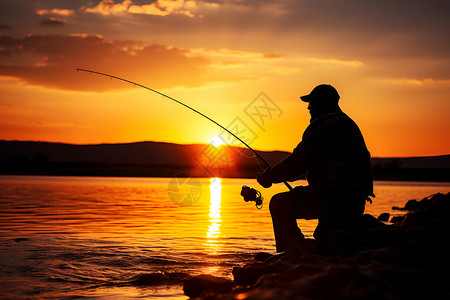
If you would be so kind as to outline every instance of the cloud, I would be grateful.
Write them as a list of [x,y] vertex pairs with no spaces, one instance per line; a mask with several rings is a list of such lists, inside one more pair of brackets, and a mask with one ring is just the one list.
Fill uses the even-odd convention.
[[61,89],[78,90],[103,90],[132,88],[132,85],[111,85],[103,80],[92,80],[85,74],[79,76],[74,84],[75,68],[85,68],[122,77],[160,89],[180,86],[187,87],[195,87],[213,83],[237,82],[244,80],[253,80],[276,74],[284,74],[298,69],[285,66],[282,56],[278,54],[240,51],[228,49],[213,50],[207,49],[189,49],[153,44],[147,44],[129,41],[112,41],[100,35],[88,34],[73,34],[69,35],[30,35],[20,38],[5,36],[0,36],[0,75],[19,78],[29,84]]
[[144,83],[151,83],[153,87],[161,88],[179,86],[197,86],[218,78],[207,76],[206,68],[209,62],[205,58],[194,56],[188,56],[189,51],[184,49],[159,45],[143,45],[139,43],[110,41],[99,35],[78,34],[69,36],[51,35],[31,35],[21,38],[0,36],[0,75],[17,77],[31,84],[62,89],[81,90],[100,90],[113,89],[106,83],[87,80],[76,80],[78,84],[74,84],[75,67],[87,68],[114,74],[129,75],[135,80]]
[[268,53],[249,51],[236,50],[224,48],[218,50],[210,49],[199,48],[195,49],[190,49],[189,55],[198,55],[207,58],[210,62],[209,69],[211,74],[216,74],[218,77],[227,78],[227,81],[256,80],[263,78],[272,77],[278,75],[286,75],[300,71],[300,69],[294,66],[286,65],[292,63],[286,60],[282,55],[274,53]]
[[124,0],[124,1],[120,3],[116,3],[112,0],[101,0],[95,7],[91,8],[84,8],[83,6],[82,10],[89,13],[96,13],[104,15],[119,15],[123,14],[127,12],[129,7],[132,3],[132,1],[130,0]]
[[73,15],[75,11],[72,9],[62,9],[55,8],[51,9],[36,9],[36,14],[41,15],[45,15],[52,14],[64,16],[69,16]]
[[173,0],[158,0],[152,4],[142,5],[134,5],[130,6],[129,11],[130,13],[141,14],[154,15],[165,16],[171,14],[181,14],[185,15],[189,17],[194,17],[194,15],[190,10],[196,6],[195,1]]
[[309,60],[314,63],[323,64],[339,65],[355,67],[359,67],[364,65],[361,61],[355,60],[348,61],[344,60],[335,59],[327,58],[329,59],[317,58],[310,58]]
[[360,66],[361,62],[373,76],[390,76],[392,71],[398,77],[417,77],[450,78],[450,39],[442,38],[450,35],[450,20],[447,13],[450,9],[450,1],[432,0],[428,2],[409,0],[390,1],[386,0],[372,1],[346,0],[338,1],[328,0],[308,1],[304,0],[268,1],[251,1],[216,0],[214,9],[206,6],[207,1],[196,1],[195,9],[190,10],[197,16],[203,16],[202,20],[188,18],[178,19],[168,17],[154,25],[151,21],[146,29],[148,38],[180,41],[184,45],[192,45],[192,48],[202,47],[211,49],[230,48],[261,52],[262,51],[280,53],[287,56],[315,57],[319,59],[336,59],[335,63],[343,62],[347,65]]
[[[308,1],[304,0],[250,0],[246,1],[230,0],[184,0],[154,0],[150,1],[134,0],[58,1],[58,8],[51,8],[55,3],[48,0],[42,0],[37,8],[33,1],[13,1],[9,6],[15,8],[16,16],[7,15],[7,6],[0,1],[0,17],[15,30],[9,33],[17,36],[34,32],[41,35],[49,31],[50,26],[34,26],[40,21],[39,15],[62,16],[71,14],[66,21],[72,26],[59,26],[58,30],[67,34],[75,32],[95,32],[114,41],[127,40],[131,49],[140,43],[131,41],[140,41],[144,44],[174,45],[181,49],[193,49],[182,54],[188,61],[195,57],[205,60],[198,73],[207,78],[214,64],[214,81],[219,77],[225,80],[222,71],[226,72],[229,81],[232,73],[242,79],[243,69],[262,60],[261,67],[271,66],[263,58],[271,59],[280,63],[274,67],[284,73],[301,69],[307,71],[311,63],[320,68],[333,65],[334,69],[351,67],[365,78],[428,78],[443,80],[450,78],[450,40],[442,37],[450,36],[449,1],[433,0],[428,1],[408,0],[389,1],[329,0]],[[105,54],[113,58],[117,53],[143,55],[139,49]],[[260,71],[253,68],[250,74],[252,78],[269,75],[265,70]],[[221,49],[241,50],[243,56],[220,53]],[[25,54],[22,50],[21,54],[26,60],[35,59],[38,54]],[[43,57],[36,63],[42,66],[49,63],[52,59]],[[291,57],[302,63],[285,65]],[[100,57],[96,66],[101,66],[105,58]],[[19,55],[10,55],[9,59],[19,60]],[[120,48],[117,42],[110,42],[116,47]],[[210,49],[202,52],[195,49]],[[21,23],[17,21],[20,12]],[[9,48],[1,51],[9,52]]]
[[238,59],[245,60],[252,60],[256,61],[259,60],[269,60],[273,59],[282,58],[281,54],[271,53],[264,53],[251,51],[231,50],[233,49],[223,48],[218,50],[198,48],[199,49],[191,49],[191,53],[200,55],[208,57],[214,60],[222,61],[233,61]]
[[445,85],[449,86],[450,84],[450,79],[446,79],[442,80],[429,78],[390,78],[392,79],[386,78],[388,79],[382,79],[381,81],[385,83],[397,85],[420,85],[418,86],[427,85],[441,85],[445,86]]
[[61,19],[52,17],[48,19],[42,21],[41,24],[45,26],[58,26],[63,25],[67,22],[63,19]]
[[273,53],[264,53],[263,56],[264,54],[264,58],[271,58],[273,59],[279,58],[283,57],[279,54]]
[[90,13],[96,13],[104,15],[122,15],[126,13],[160,16],[166,16],[172,14],[182,14],[190,17],[194,17],[193,13],[189,10],[195,7],[195,1],[175,0],[157,0],[150,4],[136,5],[130,0],[123,0],[122,2],[116,3],[111,0],[101,0],[96,6],[91,8],[87,7],[84,7],[80,10]]

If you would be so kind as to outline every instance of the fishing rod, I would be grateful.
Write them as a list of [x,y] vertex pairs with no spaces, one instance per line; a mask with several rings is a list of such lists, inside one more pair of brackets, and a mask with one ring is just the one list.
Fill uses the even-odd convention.
[[[269,167],[271,167],[270,163],[266,160],[258,153],[252,148],[244,141],[225,127],[220,124],[214,120],[204,114],[188,105],[174,98],[156,90],[135,82],[116,76],[100,72],[87,69],[77,68],[76,69],[77,72],[80,71],[99,75],[104,76],[121,81],[132,84],[139,87],[143,88],[160,95],[173,101],[185,107],[207,119],[221,128],[231,135],[244,145],[255,154],[255,156],[265,163]],[[256,198],[262,199],[262,198],[260,192],[255,190]],[[284,183],[289,190],[292,190],[292,188],[285,180]],[[262,200],[259,205],[262,206]],[[258,208],[258,201],[256,201],[257,206]],[[244,185],[243,190],[244,190]]]

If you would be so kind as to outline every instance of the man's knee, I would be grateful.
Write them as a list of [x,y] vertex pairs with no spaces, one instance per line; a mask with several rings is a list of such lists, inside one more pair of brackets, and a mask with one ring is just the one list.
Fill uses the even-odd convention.
[[291,209],[292,209],[292,199],[289,193],[281,193],[274,195],[271,199],[269,205],[269,210],[272,215],[276,214],[285,213]]

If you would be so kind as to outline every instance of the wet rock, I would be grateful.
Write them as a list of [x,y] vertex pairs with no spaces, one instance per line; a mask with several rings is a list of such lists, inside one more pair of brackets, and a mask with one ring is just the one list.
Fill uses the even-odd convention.
[[348,256],[358,251],[368,249],[365,241],[359,238],[356,234],[342,230],[332,230],[326,234],[324,238],[322,239],[314,250],[314,252],[323,255],[329,256],[333,255],[344,256]]
[[409,200],[405,205],[403,209],[411,211],[419,209],[422,205],[421,203],[416,200],[414,198],[413,200]]
[[268,263],[273,263],[280,260],[285,254],[285,252],[280,253],[276,254],[273,254],[265,252],[259,252],[254,258],[255,261],[263,262]]
[[254,259],[255,261],[264,262],[268,259],[272,258],[274,255],[270,253],[265,252],[261,252],[256,255],[255,255]]
[[317,246],[319,241],[312,239],[296,238],[292,238],[289,242],[285,256],[282,259],[286,261],[295,264],[299,262],[304,254],[308,254],[313,252]]
[[402,223],[405,218],[405,215],[401,215],[403,216],[394,216],[392,217],[390,222],[398,225]]
[[354,264],[348,264],[343,261],[339,260],[325,268],[319,268],[313,265],[298,266],[295,270],[285,273],[265,275],[247,295],[253,299],[349,299],[389,299],[389,293],[384,293],[385,289],[379,287],[390,285],[377,274],[368,272],[367,275],[361,268]]
[[390,213],[383,213],[378,216],[378,220],[384,222],[388,222],[390,217]]
[[330,257],[314,253],[310,253],[312,254],[304,254],[301,258],[300,263],[299,261],[299,266],[309,265],[313,265],[319,267],[321,270],[325,269],[340,259],[335,257]]
[[402,239],[401,233],[390,228],[386,227],[387,228],[378,228],[367,231],[362,238],[367,241],[369,250],[379,248],[385,247],[396,243],[397,242]]
[[383,285],[388,285],[388,283],[383,281],[380,277],[373,274],[366,274],[356,265],[342,263],[338,263],[331,266],[325,270],[317,274],[303,278],[302,282],[294,282],[296,294],[304,296],[305,298],[324,299],[388,299],[386,294],[383,293],[383,289],[378,286]]
[[234,283],[230,280],[223,278],[217,277],[210,275],[200,275],[192,278],[185,282],[183,289],[185,294],[186,295],[192,298],[201,296],[205,296],[209,294],[216,294],[227,293],[231,291],[234,287]]
[[448,200],[448,196],[441,193],[438,193],[424,198],[420,201],[414,200],[410,200],[406,203],[404,207],[393,207],[393,209],[411,211],[415,212],[419,210],[428,210],[430,209],[435,212],[439,212],[437,214],[448,213],[450,209],[450,201]]
[[278,273],[285,271],[286,267],[280,265],[270,264],[259,262],[253,262],[255,263],[250,263],[243,266],[239,267],[233,269],[234,281],[236,285],[243,286],[248,286],[252,285],[256,283],[260,277],[267,274]]
[[148,273],[140,274],[131,280],[130,279],[130,284],[138,286],[151,286],[167,284],[178,284],[187,280],[192,277],[185,273],[170,273],[159,272],[155,273]]
[[369,214],[363,214],[360,219],[359,223],[360,229],[360,231],[364,231],[372,229],[381,228],[388,226],[373,216]]

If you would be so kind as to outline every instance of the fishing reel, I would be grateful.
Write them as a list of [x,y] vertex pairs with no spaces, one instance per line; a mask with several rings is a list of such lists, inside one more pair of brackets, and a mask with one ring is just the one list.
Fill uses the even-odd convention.
[[253,188],[251,188],[243,184],[240,195],[243,196],[245,202],[254,201],[257,209],[261,209],[263,206],[263,198],[260,192],[257,190]]

